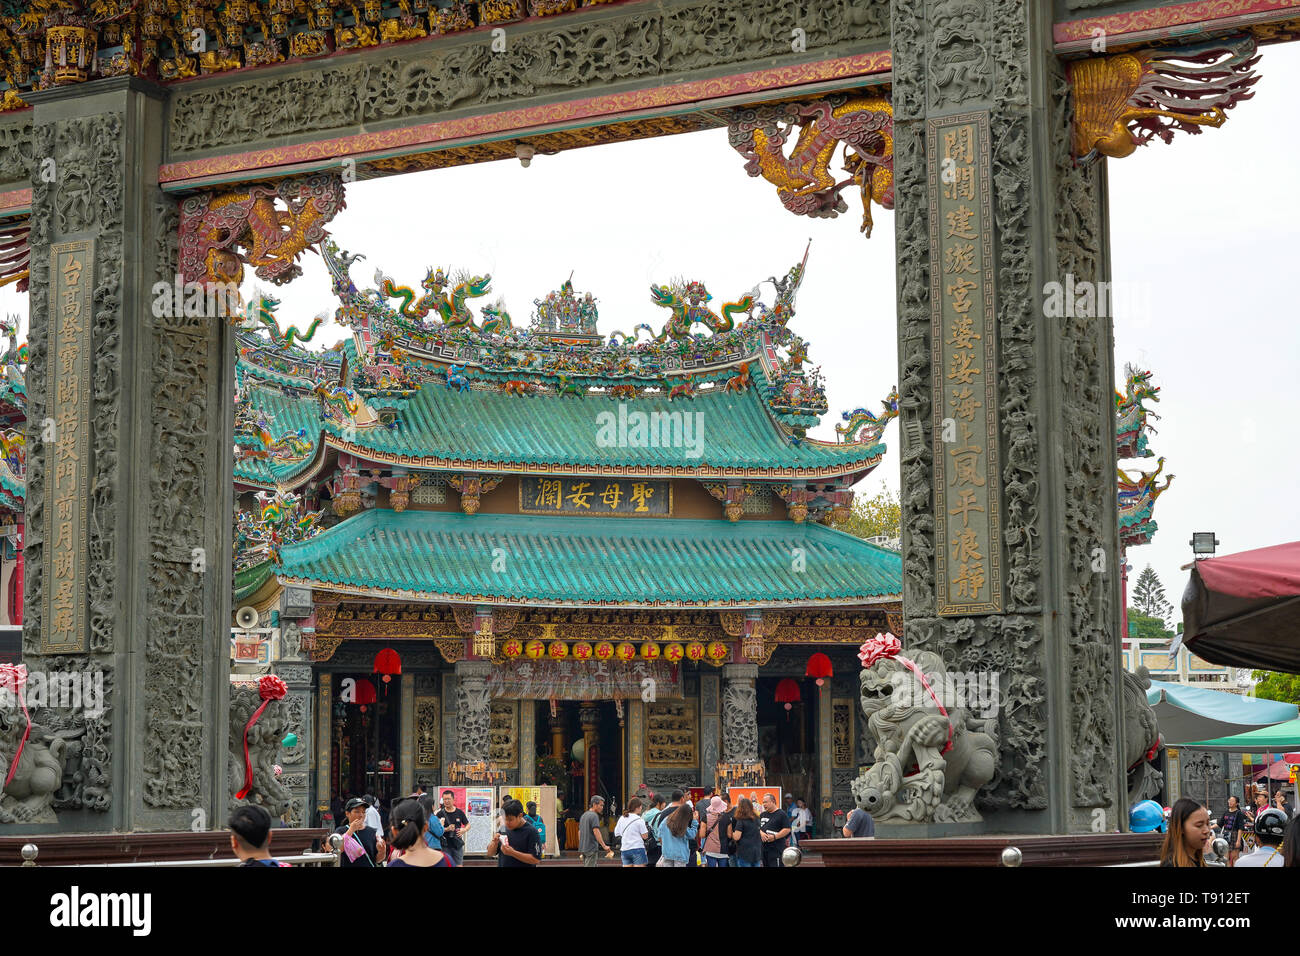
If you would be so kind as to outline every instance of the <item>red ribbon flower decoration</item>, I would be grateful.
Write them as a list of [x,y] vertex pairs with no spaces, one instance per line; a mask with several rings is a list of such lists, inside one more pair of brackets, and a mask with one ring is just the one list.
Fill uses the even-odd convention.
[[287,695],[287,687],[284,681],[275,675],[265,675],[258,680],[258,689],[262,702],[246,724],[243,734],[243,744],[245,764],[245,773],[244,786],[236,795],[236,799],[245,799],[252,790],[253,776],[247,741],[248,732],[259,719],[271,701],[281,699]]
[[922,672],[914,662],[901,654],[901,641],[891,633],[887,632],[867,640],[861,647],[858,656],[864,668],[870,667],[880,660],[886,658],[894,658],[916,676],[925,690],[934,701],[939,711],[948,721],[947,740],[941,753],[947,753],[952,747],[952,724],[947,712]]
[[8,690],[15,694],[22,709],[26,722],[25,729],[5,778],[4,786],[7,787],[15,773],[26,742],[30,734],[31,722],[25,703],[23,688],[27,682],[28,672],[24,665],[0,664],[0,690]]

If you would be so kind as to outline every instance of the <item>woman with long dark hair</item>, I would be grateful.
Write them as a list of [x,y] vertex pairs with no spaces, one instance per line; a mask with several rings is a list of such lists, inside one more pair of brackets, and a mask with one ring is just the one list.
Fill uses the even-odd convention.
[[1181,798],[1172,807],[1168,823],[1168,829],[1161,850],[1161,867],[1205,867],[1204,854],[1205,848],[1212,835],[1207,810],[1196,801],[1188,798]]
[[758,819],[752,803],[748,798],[741,798],[735,811],[729,834],[736,844],[736,866],[741,867],[760,867],[762,863],[762,847]]
[[623,815],[616,826],[614,836],[621,840],[621,855],[622,865],[626,867],[646,867],[648,860],[644,841],[649,832],[641,816],[643,808],[643,803],[640,797],[632,797]]
[[416,799],[404,799],[393,808],[390,815],[390,825],[393,849],[401,855],[389,861],[388,867],[451,867],[452,863],[447,855],[428,846],[424,836],[428,828],[426,813]]
[[694,818],[693,808],[689,800],[684,800],[665,818],[662,813],[657,823],[657,835],[662,851],[657,867],[687,867],[690,855],[690,840],[697,834],[699,824]]

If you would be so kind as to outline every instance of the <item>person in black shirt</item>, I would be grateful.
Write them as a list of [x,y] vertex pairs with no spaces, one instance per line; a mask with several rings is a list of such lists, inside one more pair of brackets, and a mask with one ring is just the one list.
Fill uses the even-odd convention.
[[[344,837],[345,843],[339,858],[339,867],[353,867],[368,868],[378,866],[384,857],[385,847],[383,839],[374,828],[365,826],[366,811],[368,804],[362,798],[354,797],[345,804],[344,810],[348,820],[347,825],[339,827],[335,832]],[[357,843],[363,852],[357,852]],[[355,842],[349,841],[350,836]]]
[[502,808],[504,823],[502,829],[495,834],[487,849],[487,857],[497,856],[499,867],[521,867],[536,866],[540,863],[543,853],[539,832],[526,820],[522,803],[515,799],[508,799]]
[[762,865],[762,845],[757,817],[751,802],[748,798],[741,798],[738,803],[730,829],[730,835],[736,844],[735,862],[738,867],[757,867]]
[[787,813],[779,807],[774,796],[769,793],[762,798],[763,812],[758,821],[761,834],[764,867],[782,867],[781,855],[786,846],[791,829]]
[[272,858],[269,852],[271,838],[272,822],[269,813],[261,806],[251,804],[238,807],[231,813],[228,823],[231,834],[231,849],[242,862],[241,866],[287,867],[288,865]]
[[451,857],[454,865],[459,866],[463,864],[465,834],[469,827],[469,821],[464,811],[455,805],[455,796],[453,790],[444,790],[442,794],[442,806],[436,813],[444,829],[442,840],[443,847]]

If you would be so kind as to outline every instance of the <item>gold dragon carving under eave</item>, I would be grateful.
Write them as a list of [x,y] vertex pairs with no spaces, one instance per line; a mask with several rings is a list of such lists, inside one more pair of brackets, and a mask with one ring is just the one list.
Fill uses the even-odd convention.
[[1254,94],[1251,87],[1260,79],[1252,69],[1258,59],[1255,38],[1242,34],[1189,45],[1136,51],[1074,61],[1066,67],[1075,102],[1073,149],[1076,159],[1087,164],[1102,155],[1121,159],[1156,137],[1169,144],[1176,130],[1197,134],[1203,126],[1220,127],[1227,119],[1226,111]]

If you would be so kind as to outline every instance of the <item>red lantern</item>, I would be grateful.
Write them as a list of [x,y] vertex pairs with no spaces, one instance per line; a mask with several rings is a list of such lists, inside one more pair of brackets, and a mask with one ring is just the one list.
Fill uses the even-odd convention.
[[[775,693],[776,702],[784,704],[784,708],[788,713],[792,708],[792,703],[800,701],[801,697],[800,690],[797,682],[791,678],[784,678],[778,683]],[[789,713],[786,718],[789,719]]]
[[356,681],[355,690],[355,699],[354,703],[361,705],[366,705],[375,703],[377,699],[377,694],[375,686],[368,679],[360,679]]
[[401,663],[399,655],[392,648],[384,648],[374,657],[372,672],[381,674],[383,683],[388,684],[391,680],[391,675],[401,674]]
[[833,669],[829,657],[824,653],[819,652],[814,654],[809,658],[805,676],[815,678],[818,687],[823,686],[824,680],[833,676]]

